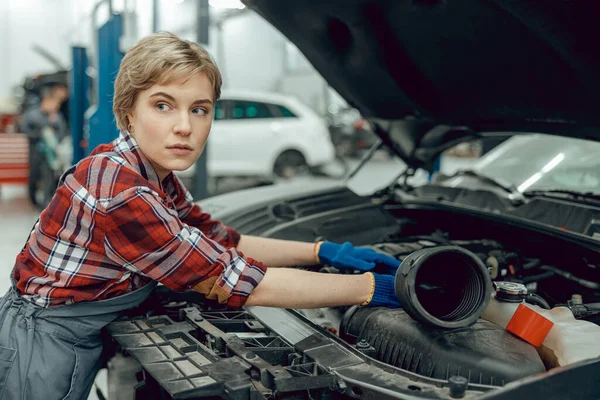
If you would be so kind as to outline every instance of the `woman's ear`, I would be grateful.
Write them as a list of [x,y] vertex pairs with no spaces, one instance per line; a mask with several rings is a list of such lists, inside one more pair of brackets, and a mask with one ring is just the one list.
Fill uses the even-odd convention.
[[132,123],[133,119],[133,113],[129,113],[126,115],[127,119],[127,131],[131,134],[133,134],[135,130],[135,129]]

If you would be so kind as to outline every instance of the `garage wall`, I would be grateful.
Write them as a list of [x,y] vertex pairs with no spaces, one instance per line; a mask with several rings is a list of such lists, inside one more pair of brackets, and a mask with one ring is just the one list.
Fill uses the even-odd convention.
[[60,39],[60,33],[65,25],[69,24],[72,19],[71,12],[71,0],[51,0],[47,1],[31,0],[0,0],[0,98],[11,97],[13,85],[20,84],[26,75],[41,72],[51,72],[55,70],[53,65],[30,49],[33,44],[42,45],[63,63],[69,65],[69,50]]
[[[216,51],[220,59],[223,64],[228,87],[233,88],[261,90],[276,90],[283,73],[284,37],[270,25],[253,12],[248,12],[244,15],[237,17],[225,23],[223,29],[223,52]],[[219,41],[218,36],[214,40]]]
[[334,101],[340,104],[345,102],[332,90],[327,88],[323,79],[314,69],[301,53],[278,31],[254,12],[248,12],[240,16],[228,20],[223,27],[222,50],[220,50],[218,32],[213,36],[214,40],[211,48],[215,48],[215,56],[224,72],[226,86],[232,88],[280,92],[293,95],[320,113],[325,113],[325,102]]
[[8,2],[0,2],[0,59],[2,60],[0,63],[0,99],[9,96],[8,88],[10,80],[8,75],[9,73],[8,65],[9,47],[9,28],[7,20],[8,16]]
[[[207,47],[216,60],[224,75],[224,85],[228,88],[282,92],[295,95],[308,105],[320,112],[324,111],[325,100],[340,100],[336,94],[325,87],[324,82],[298,51],[273,27],[251,10],[226,21],[220,30],[214,26],[210,29],[210,43]],[[71,63],[71,45],[90,46],[92,40],[91,11],[98,0],[0,0],[0,94],[0,98],[12,96],[12,86],[22,83],[25,76],[54,70],[52,65],[29,48],[35,43],[42,45],[69,68]],[[159,29],[171,31],[187,39],[195,40],[196,4],[194,0],[177,1],[171,0],[159,0],[160,14]],[[113,0],[114,11],[120,11],[127,5],[136,7],[136,36],[133,41],[152,32],[152,0]],[[108,17],[107,6],[103,5],[99,10],[96,21],[97,25],[104,23]],[[211,9],[211,18],[215,21],[219,11]]]
[[[0,0],[0,98],[12,97],[12,87],[22,84],[25,77],[36,74],[53,72],[57,69],[44,58],[32,50],[32,46],[36,44],[42,47],[59,60],[65,67],[69,68],[71,64],[71,46],[75,44],[87,46],[91,43],[91,24],[90,13],[97,0]],[[98,21],[100,23],[108,17],[107,6],[100,9]],[[121,8],[126,0],[114,0],[115,5]],[[149,0],[137,0],[147,3]]]
[[[61,61],[68,69],[71,64],[71,45],[91,46],[92,38],[92,26],[91,13],[98,0],[0,0],[0,99],[12,96],[12,87],[21,84],[26,76],[55,71],[55,67],[41,56],[31,50],[31,45],[38,44]],[[138,31],[142,34],[150,34],[152,27],[152,0],[113,0],[114,10],[119,11],[124,9],[126,3],[137,8],[139,17],[137,25]],[[99,8],[96,21],[98,26],[108,19],[108,8],[106,3]],[[172,0],[161,1],[175,4]]]

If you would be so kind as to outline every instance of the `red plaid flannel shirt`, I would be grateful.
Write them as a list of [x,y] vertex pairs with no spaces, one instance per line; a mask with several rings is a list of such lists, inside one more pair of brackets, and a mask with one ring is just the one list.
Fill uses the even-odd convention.
[[243,256],[236,248],[240,236],[238,232],[214,220],[193,203],[191,196],[175,175],[171,174],[161,182],[151,165],[142,153],[134,139],[127,134],[122,134],[112,144],[99,146],[90,156],[80,162],[74,172],[57,191],[49,206],[42,212],[23,250],[17,257],[13,273],[17,287],[22,296],[44,307],[110,298],[138,289],[153,280],[158,281],[175,291],[196,290],[233,307],[240,307],[263,277],[267,267],[261,263]]

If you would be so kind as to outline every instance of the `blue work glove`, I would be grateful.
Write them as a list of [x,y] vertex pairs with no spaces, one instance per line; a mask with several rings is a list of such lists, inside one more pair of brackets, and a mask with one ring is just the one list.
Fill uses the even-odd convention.
[[354,269],[362,271],[368,271],[373,269],[376,265],[380,265],[384,267],[386,273],[394,274],[401,262],[390,256],[379,253],[372,249],[366,248],[356,248],[351,243],[347,242],[341,245],[331,242],[323,242],[320,246],[318,253],[319,262],[328,265],[341,269]]
[[377,307],[400,308],[401,306],[398,301],[395,292],[395,277],[391,275],[372,273],[374,280],[374,289],[372,297],[366,306],[369,307]]

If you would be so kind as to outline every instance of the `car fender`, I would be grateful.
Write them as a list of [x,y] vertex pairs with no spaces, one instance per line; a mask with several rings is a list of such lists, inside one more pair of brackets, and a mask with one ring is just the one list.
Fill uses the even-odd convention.
[[305,196],[313,196],[323,193],[332,191],[349,190],[343,182],[332,178],[313,178],[301,178],[288,182],[283,182],[273,185],[262,187],[245,189],[210,197],[196,202],[201,207],[203,211],[210,213],[212,217],[218,219],[230,216],[231,214],[269,203]]

